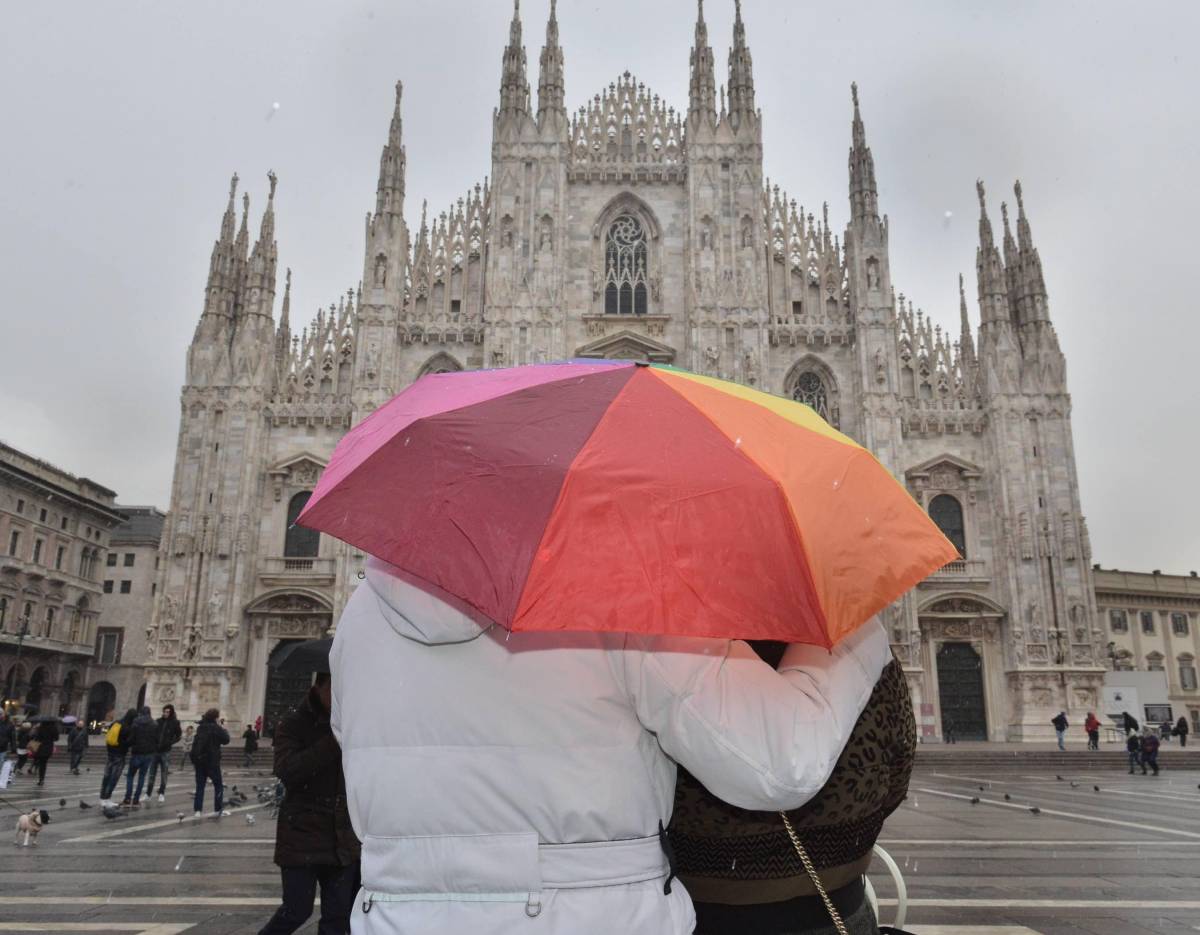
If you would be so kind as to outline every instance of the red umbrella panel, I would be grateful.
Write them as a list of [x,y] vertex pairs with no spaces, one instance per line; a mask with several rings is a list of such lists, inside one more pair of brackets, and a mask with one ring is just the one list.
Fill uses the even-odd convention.
[[918,506],[871,455],[800,404],[683,371],[618,362],[591,361],[425,376],[353,429],[340,444],[299,521],[383,558],[411,578],[456,598],[489,619],[515,630],[610,630],[789,640],[829,646],[957,553]]

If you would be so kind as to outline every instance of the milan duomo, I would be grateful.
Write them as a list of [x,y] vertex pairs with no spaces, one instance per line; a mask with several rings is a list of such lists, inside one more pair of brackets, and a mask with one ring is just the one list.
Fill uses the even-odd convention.
[[169,519],[164,533],[147,671],[148,703],[173,702],[187,718],[215,705],[232,725],[265,716],[267,730],[308,686],[270,674],[269,659],[284,643],[331,633],[365,558],[349,546],[292,525],[340,437],[352,426],[422,374],[582,357],[648,359],[711,374],[802,401],[878,456],[958,546],[962,555],[882,615],[905,668],[922,732],[932,739],[949,726],[962,739],[1020,740],[1051,737],[1050,718],[1063,709],[1073,720],[1098,706],[1102,674],[1088,535],[1080,505],[1064,361],[1053,327],[1040,259],[1017,184],[1015,237],[1004,205],[997,239],[981,183],[976,279],[980,324],[973,335],[965,292],[956,333],[933,324],[896,289],[889,258],[890,224],[878,205],[875,168],[853,87],[846,227],[835,235],[827,209],[815,217],[763,177],[761,121],[745,27],[738,9],[724,88],[719,89],[702,7],[695,22],[687,110],[676,110],[626,72],[572,114],[566,111],[564,59],[553,2],[538,66],[536,105],[529,84],[518,9],[503,53],[489,176],[442,212],[407,225],[400,84],[382,152],[375,205],[366,217],[362,281],[300,329],[292,323],[287,272],[278,313],[273,174],[256,241],[250,242],[247,195],[237,222],[235,178],[212,255],[203,307],[188,354]]

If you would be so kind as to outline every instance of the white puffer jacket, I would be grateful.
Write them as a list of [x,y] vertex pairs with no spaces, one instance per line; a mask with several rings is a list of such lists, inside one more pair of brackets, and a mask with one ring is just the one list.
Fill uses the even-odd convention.
[[686,935],[695,927],[691,901],[678,880],[664,893],[669,866],[657,832],[670,821],[677,761],[722,799],[750,809],[798,808],[825,783],[891,652],[878,622],[864,627],[832,652],[810,646],[790,646],[777,674],[740,641],[591,633],[508,633],[495,626],[485,630],[468,617],[391,575],[385,563],[373,561],[340,620],[331,658],[334,730],[342,748],[351,819],[363,846],[363,886],[352,917],[355,935],[508,935]]

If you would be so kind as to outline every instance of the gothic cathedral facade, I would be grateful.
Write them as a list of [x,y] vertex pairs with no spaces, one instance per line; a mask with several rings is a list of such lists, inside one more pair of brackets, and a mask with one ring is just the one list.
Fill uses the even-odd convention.
[[256,241],[249,240],[247,196],[238,226],[235,179],[212,256],[202,313],[188,352],[169,518],[162,540],[156,608],[148,635],[148,704],[171,702],[188,718],[216,706],[233,725],[265,715],[268,729],[308,684],[271,675],[270,657],[288,642],[330,633],[355,584],[364,558],[351,547],[292,525],[339,439],[351,426],[424,373],[585,357],[633,358],[667,362],[800,400],[875,453],[957,544],[962,555],[883,614],[926,736],[1018,740],[1050,737],[1049,719],[1062,709],[1075,718],[1097,707],[1103,675],[1088,538],[1077,483],[1064,359],[1051,322],[1041,263],[1017,184],[1015,238],[1004,205],[1001,243],[996,242],[981,182],[977,284],[980,321],[974,337],[963,292],[957,336],[934,324],[893,288],[887,217],[879,212],[874,168],[855,87],[849,161],[849,219],[841,236],[834,235],[827,206],[817,218],[763,178],[761,112],[756,108],[752,63],[739,4],[725,85],[718,89],[702,6],[695,25],[687,110],[675,111],[627,72],[572,114],[564,107],[564,63],[552,1],[533,105],[518,10],[503,54],[490,177],[431,219],[423,206],[415,237],[406,224],[400,84],[380,165],[376,204],[366,219],[362,281],[296,334],[290,320],[290,270],[276,321],[275,176]]

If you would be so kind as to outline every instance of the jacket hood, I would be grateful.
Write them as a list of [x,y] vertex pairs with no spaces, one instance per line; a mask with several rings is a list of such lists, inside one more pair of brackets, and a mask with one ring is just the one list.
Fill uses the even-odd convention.
[[383,560],[372,557],[367,561],[366,580],[378,597],[383,616],[394,631],[405,638],[430,645],[466,642],[477,638],[487,626],[462,611],[404,579],[403,572]]

